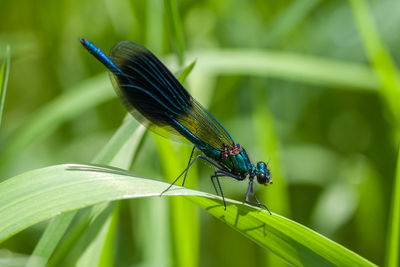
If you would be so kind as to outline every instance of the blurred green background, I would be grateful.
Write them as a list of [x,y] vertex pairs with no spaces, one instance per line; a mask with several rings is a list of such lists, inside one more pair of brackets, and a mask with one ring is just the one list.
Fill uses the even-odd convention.
[[[354,15],[358,11],[347,1],[304,0],[300,1],[244,1],[238,0],[200,1],[178,0],[176,10],[163,0],[45,1],[26,0],[4,1],[0,2],[0,60],[8,43],[11,49],[11,69],[0,137],[0,176],[2,180],[31,169],[62,163],[89,163],[121,124],[126,112],[114,93],[104,68],[81,47],[77,37],[87,38],[107,53],[115,43],[121,40],[132,40],[147,46],[176,73],[196,59],[196,65],[185,83],[187,89],[218,118],[236,140],[245,147],[252,161],[268,160],[274,179],[274,186],[257,188],[257,194],[271,210],[309,227],[379,265],[383,264],[391,198],[396,162],[395,124],[386,103],[379,94],[379,80],[370,65]],[[173,219],[169,217],[168,198],[123,201],[120,206],[119,230],[116,245],[116,266],[176,265],[175,258],[181,247],[171,242]],[[286,266],[285,262],[270,254],[208,214],[195,209],[194,249],[199,251],[198,259],[191,260],[201,266],[251,266],[265,264],[272,266]],[[395,63],[400,62],[400,2],[391,0],[366,1],[381,39]],[[163,179],[163,169],[157,149],[163,141],[148,134],[131,169],[134,173],[153,179]],[[23,232],[0,245],[0,251],[31,254],[46,224],[42,223]],[[198,164],[199,178],[197,185],[188,175],[188,186],[213,193],[209,177],[213,169],[205,164]],[[51,119],[51,107],[59,105],[59,99],[89,87],[94,87],[90,96],[67,100],[64,114]],[[222,183],[226,197],[243,200],[248,184],[224,179]],[[175,153],[186,163],[191,149],[174,144]],[[182,23],[175,28],[170,14],[177,10]],[[178,169],[170,175],[177,176],[182,170]]]

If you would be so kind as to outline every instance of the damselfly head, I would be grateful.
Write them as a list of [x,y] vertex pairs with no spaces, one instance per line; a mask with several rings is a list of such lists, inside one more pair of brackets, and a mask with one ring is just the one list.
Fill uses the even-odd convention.
[[255,173],[256,173],[258,183],[261,184],[265,185],[272,184],[273,182],[270,171],[269,170],[267,166],[268,165],[263,162],[258,162],[256,165]]

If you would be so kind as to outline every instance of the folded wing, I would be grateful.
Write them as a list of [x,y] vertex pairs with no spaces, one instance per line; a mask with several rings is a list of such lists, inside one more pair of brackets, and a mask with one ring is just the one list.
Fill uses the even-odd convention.
[[112,73],[114,87],[128,111],[140,122],[154,132],[169,139],[185,143],[192,143],[201,148],[210,146],[217,150],[222,150],[224,146],[231,146],[233,141],[230,135],[218,121],[203,107],[192,97],[162,62],[147,49],[139,44],[128,41],[123,41],[116,44],[112,49],[110,58],[121,71],[117,73]]

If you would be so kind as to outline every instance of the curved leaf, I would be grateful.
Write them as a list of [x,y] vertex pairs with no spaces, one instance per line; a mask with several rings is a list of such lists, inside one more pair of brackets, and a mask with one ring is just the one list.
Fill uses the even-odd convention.
[[[47,167],[27,172],[10,179],[0,184],[0,242],[10,237],[20,231],[34,224],[62,213],[100,203],[121,199],[157,196],[167,187],[167,183],[138,177],[129,172],[117,168],[95,165],[66,164]],[[214,195],[177,186],[173,186],[165,195],[180,195],[185,196],[198,204],[204,209],[256,242],[263,247],[270,250],[290,263],[300,266],[312,264],[318,266],[336,265],[341,266],[373,266],[372,263],[334,242],[303,226],[276,214],[270,215],[264,210],[234,200],[226,199],[227,208],[225,212],[220,198]]]

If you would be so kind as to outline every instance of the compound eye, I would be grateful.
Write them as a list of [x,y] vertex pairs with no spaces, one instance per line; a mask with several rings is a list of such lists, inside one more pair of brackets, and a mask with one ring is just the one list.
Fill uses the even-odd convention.
[[257,176],[257,180],[259,184],[266,184],[267,180],[266,174],[264,173],[258,173]]

